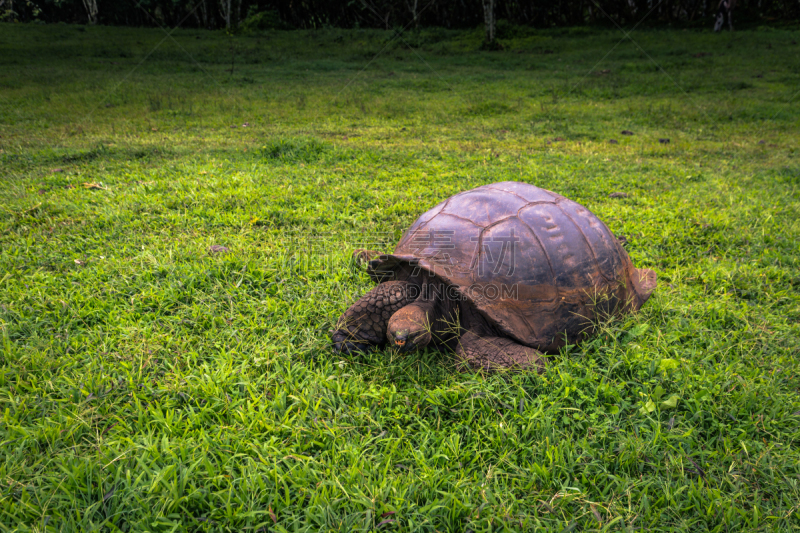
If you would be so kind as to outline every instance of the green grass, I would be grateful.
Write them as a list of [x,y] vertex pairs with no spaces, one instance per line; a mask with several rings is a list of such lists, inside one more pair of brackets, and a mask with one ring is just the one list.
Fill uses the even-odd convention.
[[[0,379],[0,529],[28,531],[797,531],[800,527],[800,221],[800,68],[800,31],[764,29],[732,33],[649,30],[631,34],[638,46],[612,30],[529,30],[505,41],[505,52],[478,52],[482,33],[429,30],[391,41],[391,32],[326,30],[236,36],[180,29],[170,39],[157,29],[0,25],[0,325],[2,336]],[[401,357],[385,351],[353,359],[329,352],[327,331],[352,300],[371,287],[367,275],[349,262],[349,251],[366,243],[387,251],[419,213],[457,191],[499,180],[527,181],[582,202],[627,240],[634,264],[658,271],[659,287],[640,314],[602,325],[597,338],[553,356],[544,375],[489,376],[455,373],[449,356],[428,352]]]

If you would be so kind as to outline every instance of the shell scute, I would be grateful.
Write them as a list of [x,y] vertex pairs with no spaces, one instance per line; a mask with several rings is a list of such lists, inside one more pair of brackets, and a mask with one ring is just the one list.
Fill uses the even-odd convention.
[[535,202],[553,202],[563,197],[549,191],[523,183],[507,181],[495,183],[479,187],[474,190],[490,190],[503,192],[512,194],[524,200],[528,203]]
[[[479,253],[472,270],[475,280],[484,283],[502,284],[509,287],[518,286],[540,286],[557,287],[546,253],[538,240],[532,237],[530,227],[516,216],[486,229],[481,236]],[[554,292],[537,290],[536,294],[543,299],[549,301],[555,297]]]
[[541,244],[552,268],[554,284],[559,287],[566,289],[576,287],[587,286],[593,283],[596,277],[594,273],[596,267],[592,251],[587,247],[585,238],[578,227],[564,214],[557,204],[535,204],[522,209],[520,213],[520,219],[526,223]]
[[421,260],[440,271],[435,273],[450,276],[454,272],[460,272],[464,275],[468,275],[473,255],[469,242],[461,242],[464,236],[478,235],[481,229],[468,219],[459,216],[446,213],[439,213],[428,222],[424,227],[413,232],[409,231],[403,237],[395,250],[394,255],[411,256]]
[[607,281],[612,281],[623,266],[623,261],[616,238],[602,221],[585,208],[572,201],[567,201],[559,204],[571,217],[573,221],[581,230],[587,240],[587,245],[592,249],[601,274]]
[[510,194],[500,194],[493,190],[483,190],[479,188],[454,197],[441,212],[460,216],[473,222],[476,226],[485,227],[502,219],[516,215],[517,211],[528,203],[521,198]]

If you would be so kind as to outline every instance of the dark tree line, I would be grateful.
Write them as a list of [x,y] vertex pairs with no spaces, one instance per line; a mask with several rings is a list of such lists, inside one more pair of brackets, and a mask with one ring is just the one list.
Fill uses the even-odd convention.
[[[647,15],[647,23],[707,24],[716,11],[719,0],[407,0],[59,0],[0,0],[0,20],[32,21],[141,26],[161,25],[235,30],[243,26],[262,29],[310,29],[328,27],[359,28],[417,28],[422,27],[471,28],[485,24],[488,40],[492,40],[495,33],[495,19],[509,24],[539,27],[591,24],[633,25]],[[740,23],[781,20],[786,21],[800,19],[800,0],[737,0],[736,18]]]

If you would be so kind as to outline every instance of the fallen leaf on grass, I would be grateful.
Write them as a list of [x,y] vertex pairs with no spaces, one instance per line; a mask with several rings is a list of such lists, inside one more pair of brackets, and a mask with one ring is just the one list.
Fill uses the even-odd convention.
[[268,509],[268,513],[273,522],[273,523],[277,523],[277,518],[274,512],[272,511],[271,506]]
[[50,170],[52,173],[56,173],[63,172],[63,169],[59,168],[58,168]]
[[84,188],[92,190],[107,190],[107,187],[102,184],[103,183],[89,182],[85,182],[82,184]]
[[666,400],[661,404],[663,409],[667,409],[674,408],[676,407],[679,399],[679,395],[672,395]]
[[615,139],[610,139],[609,142],[609,144],[618,144],[618,141]]
[[598,522],[602,523],[602,517],[598,511],[596,509],[594,505],[591,505],[590,507],[591,511]]
[[655,403],[651,400],[648,400],[639,410],[639,411],[642,415],[646,415],[655,411],[656,407]]
[[221,245],[211,245],[208,249],[209,252],[213,254],[216,253],[222,253],[227,252],[230,250],[226,247]]
[[396,522],[396,520],[388,519],[386,520],[384,520],[378,524],[377,524],[376,528],[379,528],[385,525]]
[[622,192],[614,192],[610,194],[609,193],[609,198],[627,198],[629,197],[628,193]]

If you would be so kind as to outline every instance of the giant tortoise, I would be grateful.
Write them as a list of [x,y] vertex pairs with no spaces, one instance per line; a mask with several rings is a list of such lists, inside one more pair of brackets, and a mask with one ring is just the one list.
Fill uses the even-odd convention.
[[358,255],[368,261],[368,273],[378,285],[358,300],[343,314],[332,334],[335,349],[350,353],[387,345],[402,352],[427,346],[453,350],[461,362],[478,369],[528,368],[542,370],[545,362],[542,353],[554,353],[563,345],[577,343],[590,334],[599,319],[640,309],[656,286],[656,275],[652,270],[635,268],[625,250],[604,223],[583,206],[553,192],[520,182],[499,182],[456,194],[427,211],[407,230],[391,255],[361,250]]

